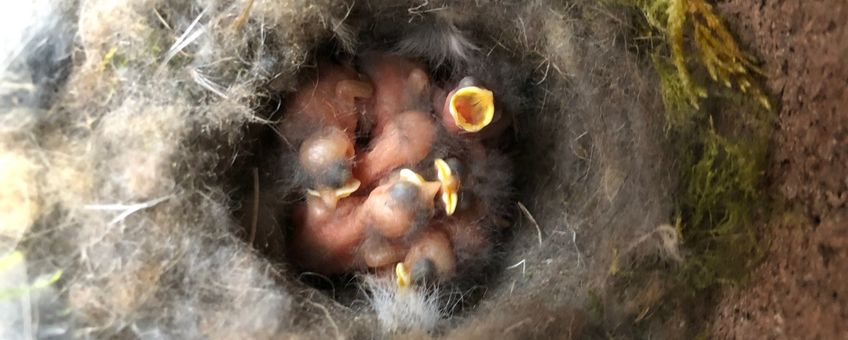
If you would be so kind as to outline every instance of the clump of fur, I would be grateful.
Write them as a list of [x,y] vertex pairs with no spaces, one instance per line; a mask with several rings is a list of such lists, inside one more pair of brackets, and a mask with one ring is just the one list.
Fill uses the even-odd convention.
[[394,49],[395,53],[427,59],[431,64],[438,66],[447,63],[460,69],[476,58],[473,54],[480,49],[468,38],[467,34],[463,32],[449,19],[436,16],[431,22],[419,24],[399,41]]
[[439,290],[430,290],[420,287],[412,287],[398,290],[397,284],[390,278],[367,275],[364,280],[365,286],[369,293],[370,304],[373,308],[382,328],[388,332],[399,333],[414,331],[431,331],[436,329],[443,320],[443,317],[438,297]]

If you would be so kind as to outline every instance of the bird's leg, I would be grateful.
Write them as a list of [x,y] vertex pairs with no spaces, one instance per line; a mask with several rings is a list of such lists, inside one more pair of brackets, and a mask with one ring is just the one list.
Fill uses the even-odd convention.
[[334,114],[337,119],[345,124],[348,129],[347,133],[351,134],[355,132],[357,123],[360,120],[363,109],[359,106],[363,104],[356,101],[359,99],[366,100],[372,98],[374,91],[373,86],[369,83],[364,81],[353,79],[344,79],[337,82],[335,90],[335,95],[334,102],[336,103],[333,109]]
[[405,107],[412,108],[415,104],[426,100],[430,97],[429,93],[430,89],[430,78],[424,70],[416,67],[411,69],[407,77],[405,86],[407,98]]
[[339,80],[336,86],[336,97],[345,102],[352,102],[356,99],[364,99],[371,98],[373,94],[373,86],[367,82],[351,79]]

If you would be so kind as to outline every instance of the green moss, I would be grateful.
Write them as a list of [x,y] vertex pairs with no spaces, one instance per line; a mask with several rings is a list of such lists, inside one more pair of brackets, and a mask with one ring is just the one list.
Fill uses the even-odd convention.
[[661,72],[677,78],[674,82],[680,84],[673,89],[692,107],[699,108],[701,100],[709,95],[708,89],[694,78],[693,72],[705,71],[713,81],[746,94],[765,109],[770,111],[771,105],[764,92],[754,78],[762,73],[756,65],[753,57],[743,51],[710,5],[706,0],[613,0],[612,3],[635,7],[641,12],[645,24],[655,33],[663,37],[664,43],[655,47],[653,52],[666,58],[666,62],[674,67],[675,73]]
[[668,59],[655,52],[652,56],[653,65],[660,79],[661,90],[660,92],[665,109],[666,125],[668,130],[677,129],[690,129],[695,120],[701,112],[696,108],[688,104],[688,96],[685,84],[675,68],[669,63]]
[[[680,186],[677,194],[678,228],[689,257],[676,275],[681,286],[697,291],[740,282],[760,253],[760,244],[751,226],[751,213],[763,204],[762,179],[766,163],[770,104],[754,78],[759,72],[750,56],[741,49],[706,0],[619,0],[614,2],[638,8],[643,21],[636,26],[649,28],[649,35],[662,37],[662,43],[653,46],[649,54],[659,77],[669,139],[675,146],[680,172]],[[720,111],[740,112],[736,115],[722,114],[727,126],[744,126],[744,129],[717,128],[714,122]],[[704,101],[709,101],[713,110],[705,109]]]
[[[682,266],[678,275],[681,284],[695,292],[711,288],[717,285],[736,284],[745,279],[753,262],[761,255],[762,250],[756,232],[751,223],[751,213],[760,207],[765,199],[761,189],[767,151],[767,135],[761,130],[751,136],[720,136],[709,117],[706,130],[691,130],[679,139],[687,138],[688,142],[677,140],[685,150],[680,152],[682,168],[680,194],[677,206],[682,222],[680,228],[683,244],[693,255]],[[693,133],[698,133],[697,138],[691,138]]]
[[[639,40],[652,42],[645,55],[651,59],[660,81],[660,92],[664,105],[668,139],[676,156],[675,166],[679,171],[679,186],[675,194],[677,229],[687,256],[684,262],[670,270],[660,261],[647,260],[637,264],[630,275],[616,274],[619,284],[637,287],[654,273],[662,273],[668,283],[666,296],[654,305],[659,322],[670,313],[688,312],[692,328],[689,336],[706,336],[707,332],[697,326],[704,320],[692,308],[709,306],[722,287],[742,284],[763,254],[764,244],[752,222],[754,213],[768,207],[768,197],[764,193],[764,173],[767,162],[772,115],[770,103],[756,80],[761,74],[751,57],[742,50],[706,0],[612,0],[615,4],[629,6],[638,10],[639,15],[633,26],[640,36]],[[639,328],[649,329],[644,322]]]

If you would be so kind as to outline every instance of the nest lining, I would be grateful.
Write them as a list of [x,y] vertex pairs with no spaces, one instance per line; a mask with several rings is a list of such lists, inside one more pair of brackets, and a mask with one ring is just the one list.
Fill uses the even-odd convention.
[[[549,4],[545,2],[476,4],[404,4],[374,1],[359,4],[234,1],[175,4],[141,0],[121,3],[89,1],[63,3],[55,9],[59,22],[74,23],[78,34],[59,64],[70,72],[57,94],[32,105],[5,105],[4,121],[24,122],[2,132],[3,152],[17,157],[34,175],[26,183],[38,188],[32,211],[17,222],[25,230],[11,244],[25,254],[29,276],[63,271],[57,283],[31,295],[42,322],[38,328],[82,336],[273,338],[283,335],[371,337],[378,324],[387,332],[426,332],[436,330],[449,336],[466,337],[493,334],[576,334],[584,329],[587,291],[603,286],[613,253],[667,220],[669,211],[668,189],[672,181],[663,149],[659,100],[653,90],[656,82],[643,65],[613,39],[624,31],[610,19],[599,18],[592,3]],[[509,239],[499,250],[485,283],[463,288],[454,299],[477,295],[476,306],[449,320],[429,314],[410,315],[358,299],[345,306],[301,283],[274,252],[283,248],[271,244],[258,254],[245,240],[281,241],[267,230],[238,227],[254,224],[240,198],[250,196],[263,178],[261,156],[273,151],[266,142],[279,93],[296,87],[298,72],[326,45],[349,54],[369,43],[433,62],[436,73],[473,72],[498,77],[516,118],[505,148],[516,165],[514,221]],[[49,311],[59,304],[72,312],[58,315]],[[452,37],[447,43],[420,37]]]

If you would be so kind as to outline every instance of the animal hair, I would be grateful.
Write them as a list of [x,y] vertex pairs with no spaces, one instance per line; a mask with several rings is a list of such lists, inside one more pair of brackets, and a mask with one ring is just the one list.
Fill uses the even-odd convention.
[[[234,338],[325,337],[380,338],[405,332],[463,338],[501,334],[510,337],[580,334],[582,311],[590,291],[602,285],[613,252],[668,221],[672,179],[662,139],[661,104],[649,66],[622,43],[629,12],[605,8],[601,16],[596,1],[481,1],[457,3],[436,1],[152,0],[39,0],[4,11],[25,21],[1,20],[0,78],[0,264],[0,299],[0,337],[163,338]],[[518,216],[513,200],[522,202],[535,218],[538,228],[514,217],[485,260],[485,273],[466,282],[481,293],[463,295],[466,307],[452,314],[432,292],[401,293],[390,288],[392,283],[373,277],[336,283],[333,290],[310,287],[284,257],[291,202],[301,198],[304,175],[296,170],[276,127],[286,100],[321,52],[346,57],[371,49],[394,52],[430,64],[437,82],[444,83],[472,74],[496,92],[499,107],[512,114],[511,128],[500,139],[488,141],[493,166],[514,164],[514,182],[496,176],[497,188],[480,194],[487,200],[506,203],[496,205],[498,217]],[[365,304],[355,296],[360,285],[369,292]]]

